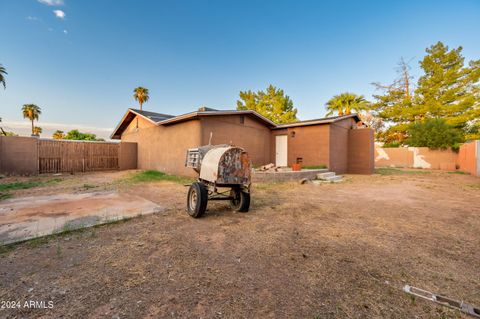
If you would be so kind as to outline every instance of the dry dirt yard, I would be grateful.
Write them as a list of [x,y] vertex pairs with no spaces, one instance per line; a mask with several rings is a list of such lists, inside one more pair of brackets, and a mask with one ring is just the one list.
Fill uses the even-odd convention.
[[53,301],[52,309],[0,309],[0,318],[334,318],[468,318],[457,311],[406,295],[401,289],[406,283],[479,306],[480,300],[480,179],[465,175],[436,172],[385,170],[373,176],[349,176],[346,182],[337,184],[301,185],[294,183],[254,185],[250,213],[232,213],[223,202],[210,205],[205,218],[191,219],[184,210],[187,188],[179,183],[162,181],[129,183],[117,182],[132,172],[102,173],[62,177],[62,181],[40,187],[11,192],[15,197],[114,189],[122,193],[139,195],[166,208],[160,213],[2,248],[0,256],[0,301]]

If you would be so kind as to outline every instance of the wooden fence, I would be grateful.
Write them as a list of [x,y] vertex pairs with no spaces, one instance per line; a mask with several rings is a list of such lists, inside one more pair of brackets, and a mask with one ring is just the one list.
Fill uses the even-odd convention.
[[60,173],[65,172],[70,173],[81,172],[98,171],[102,170],[133,169],[137,168],[137,147],[136,143],[118,143],[104,142],[70,141],[46,139],[40,139],[28,137],[0,137],[0,173],[17,175],[15,174],[27,175],[49,173]]
[[119,168],[119,160],[118,156],[119,150],[119,143],[83,142],[62,141],[48,140],[39,140],[38,146],[39,158],[39,173],[80,172],[103,170],[111,170]]

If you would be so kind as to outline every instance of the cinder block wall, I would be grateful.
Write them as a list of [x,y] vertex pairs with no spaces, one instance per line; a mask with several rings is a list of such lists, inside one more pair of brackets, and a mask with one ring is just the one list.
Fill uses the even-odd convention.
[[449,149],[445,150],[433,150],[426,147],[411,147],[387,148],[375,147],[375,167],[399,167],[414,168],[435,169],[453,171],[457,169],[469,173],[473,175],[480,176],[480,141],[474,141],[463,144],[458,153]]
[[186,149],[201,146],[201,126],[199,120],[188,121],[174,125],[168,126],[158,126],[138,116],[138,128],[136,119],[133,120],[122,135],[122,142],[131,142],[138,143],[137,158],[138,169],[146,170],[151,169],[157,170],[171,174],[194,177],[197,174],[191,169],[185,167]]
[[418,168],[432,169],[455,170],[458,159],[458,153],[451,150],[432,150],[427,147],[412,147],[386,148],[376,147],[375,164],[376,167],[395,167]]
[[471,174],[476,176],[480,176],[480,141],[471,141],[473,142],[466,143],[461,146],[458,155],[458,166],[461,171],[467,172]]
[[303,166],[329,165],[330,149],[330,131],[328,125],[317,125],[313,126],[296,127],[273,130],[271,131],[270,154],[270,162],[274,164],[276,159],[275,152],[276,145],[275,138],[278,135],[287,135],[287,144],[288,154],[287,163],[290,167],[293,163],[297,163],[297,159],[301,158]]
[[38,143],[37,139],[29,137],[0,137],[0,173],[4,174],[21,175],[34,175],[38,174]]
[[375,165],[374,158],[374,130],[367,128],[361,128],[357,129],[353,129],[349,130],[348,141],[348,168],[347,172],[353,174],[373,174]]
[[329,165],[330,170],[339,174],[348,173],[348,167],[349,137],[349,133],[352,129],[351,130],[352,125],[355,125],[355,121],[350,118],[329,125],[330,132],[329,137],[330,140],[329,145],[330,150]]
[[248,151],[253,164],[257,166],[267,164],[271,162],[270,155],[270,129],[253,117],[238,115],[231,115],[229,116],[214,116],[204,117],[200,119],[201,125],[201,145],[205,145],[209,143],[210,137],[210,133],[212,133],[212,144],[227,144],[232,143],[237,146],[241,147]]
[[476,143],[476,176],[480,176],[480,140],[477,140]]

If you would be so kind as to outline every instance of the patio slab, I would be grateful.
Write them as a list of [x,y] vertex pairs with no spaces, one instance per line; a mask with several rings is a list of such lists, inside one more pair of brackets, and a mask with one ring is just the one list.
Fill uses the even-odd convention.
[[163,211],[164,208],[150,201],[138,196],[114,191],[102,192],[83,193],[73,194],[59,194],[44,196],[24,197],[2,201],[0,205],[0,244],[7,244],[74,229],[82,228],[107,223],[114,221]]

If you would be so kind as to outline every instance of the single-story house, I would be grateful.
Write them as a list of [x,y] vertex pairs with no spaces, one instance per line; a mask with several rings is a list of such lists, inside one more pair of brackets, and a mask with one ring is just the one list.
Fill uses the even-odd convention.
[[195,172],[184,167],[185,157],[187,149],[208,144],[233,144],[244,148],[249,154],[255,167],[273,162],[278,166],[290,166],[294,163],[300,163],[304,166],[326,165],[331,171],[338,173],[352,173],[369,174],[373,172],[374,164],[374,145],[373,130],[362,126],[359,117],[355,114],[310,120],[278,125],[253,110],[217,110],[203,107],[194,112],[176,116],[129,108],[111,135],[111,139],[119,139],[123,142],[137,142],[137,163],[139,169],[154,169],[174,174],[192,176]]

